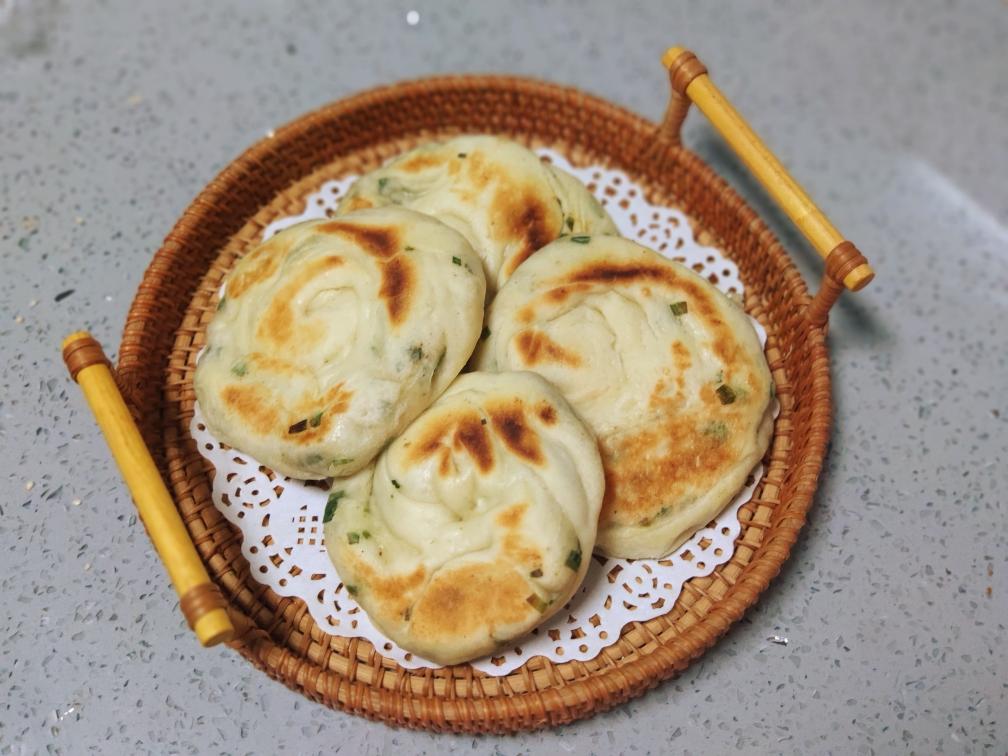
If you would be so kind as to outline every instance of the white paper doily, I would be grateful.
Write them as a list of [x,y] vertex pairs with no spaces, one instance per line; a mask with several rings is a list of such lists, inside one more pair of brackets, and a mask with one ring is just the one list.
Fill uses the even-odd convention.
[[[212,496],[216,508],[242,532],[242,551],[256,579],[279,595],[303,599],[318,626],[335,635],[367,638],[379,652],[407,668],[439,667],[400,648],[379,632],[345,589],[327,555],[323,539],[323,515],[328,493],[320,487],[277,475],[248,456],[220,444],[208,433],[197,403],[190,429],[201,453],[215,468]],[[471,663],[480,671],[497,676],[507,674],[537,655],[557,662],[592,659],[618,639],[623,626],[634,621],[646,621],[669,611],[688,579],[707,575],[731,558],[740,529],[737,511],[749,499],[762,473],[761,465],[754,470],[745,487],[708,528],[701,529],[676,552],[663,560],[593,559],[582,586],[565,608],[511,649]],[[622,234],[689,266],[729,294],[742,294],[736,265],[716,249],[696,243],[687,217],[678,210],[647,204],[640,189],[624,173],[598,167],[576,168],[555,151],[540,149],[539,154],[583,181],[602,202]],[[299,221],[332,216],[339,199],[357,177],[325,182],[318,192],[309,195],[303,214],[276,220],[264,229],[263,239]],[[766,331],[753,319],[762,344],[766,343]]]

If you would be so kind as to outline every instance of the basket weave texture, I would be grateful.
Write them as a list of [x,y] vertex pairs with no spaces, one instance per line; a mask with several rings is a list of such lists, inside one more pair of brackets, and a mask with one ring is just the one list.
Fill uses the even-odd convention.
[[[561,86],[511,77],[452,77],[423,80],[369,91],[305,115],[249,149],[215,178],[187,209],[147,269],[129,313],[119,353],[117,378],[209,573],[222,590],[239,633],[233,647],[270,676],[324,704],[398,725],[436,730],[505,732],[565,723],[617,705],[681,671],[726,632],[757,599],[788,557],[812,500],[828,439],[831,413],[829,368],[823,329],[812,326],[805,315],[810,301],[807,288],[776,238],[750,208],[711,169],[657,125],[595,97]],[[281,597],[256,581],[241,553],[240,533],[215,509],[211,499],[212,473],[187,431],[195,399],[191,378],[223,277],[234,261],[258,242],[263,228],[276,218],[302,212],[305,197],[326,180],[372,169],[389,157],[420,142],[450,134],[479,132],[503,134],[531,146],[551,146],[577,164],[601,164],[624,171],[648,191],[652,202],[677,206],[693,219],[696,231],[735,260],[746,289],[746,307],[768,330],[767,354],[781,406],[762,484],[740,512],[742,529],[732,558],[708,577],[691,579],[666,615],[625,627],[619,639],[591,661],[555,664],[538,656],[504,677],[488,677],[467,665],[410,671],[381,656],[367,640],[329,636],[316,625],[301,600]]]

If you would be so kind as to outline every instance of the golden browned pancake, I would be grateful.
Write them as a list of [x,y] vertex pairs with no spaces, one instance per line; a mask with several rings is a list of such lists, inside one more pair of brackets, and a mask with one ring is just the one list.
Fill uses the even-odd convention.
[[606,555],[624,557],[660,557],[668,553],[717,514],[743,486],[745,478],[764,453],[771,434],[771,376],[757,336],[746,314],[713,286],[688,269],[630,241],[612,236],[557,240],[527,261],[498,293],[487,319],[488,335],[474,361],[479,370],[535,370],[555,384],[598,437],[606,474],[606,491],[596,548]]
[[570,599],[587,571],[605,484],[595,440],[554,387],[532,372],[494,374],[474,373],[462,374],[430,408],[418,418],[377,459],[373,469],[333,483],[325,529],[326,546],[342,580],[376,626],[404,648],[438,663],[452,664],[480,657],[523,635],[557,611]]
[[340,219],[304,222],[279,233],[241,259],[227,277],[219,308],[207,330],[207,346],[197,365],[194,387],[209,429],[219,439],[281,473],[304,479],[350,474],[368,464],[379,450],[435,399],[462,369],[481,330],[485,284],[480,261],[463,237],[431,217],[396,207],[360,212]]
[[463,136],[444,142],[426,144],[393,159],[390,163],[362,177],[341,201],[338,213],[393,204],[430,214],[463,234],[483,260],[488,287],[491,295],[533,252],[563,234],[619,233],[604,209],[578,180],[539,159],[533,152],[510,140],[489,136]]

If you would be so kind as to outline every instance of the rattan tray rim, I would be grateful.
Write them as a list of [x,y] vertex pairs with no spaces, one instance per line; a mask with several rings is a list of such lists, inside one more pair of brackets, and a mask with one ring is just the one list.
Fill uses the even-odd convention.
[[[425,728],[479,731],[508,731],[564,722],[612,707],[677,674],[721,637],[758,598],[787,558],[803,523],[823,458],[831,416],[828,359],[822,330],[805,324],[806,349],[815,366],[810,389],[813,405],[809,423],[815,433],[806,457],[787,472],[803,482],[736,582],[730,597],[713,605],[703,618],[679,636],[675,653],[663,642],[629,662],[556,687],[497,699],[424,695],[378,689],[354,679],[319,680],[334,673],[306,663],[273,637],[278,629],[260,627],[235,606],[232,613],[244,635],[234,645],[240,653],[275,678],[317,700],[372,718]],[[185,250],[204,241],[207,227],[215,228],[218,235],[239,229],[217,216],[244,190],[250,177],[264,171],[273,176],[273,186],[290,186],[303,176],[277,173],[278,152],[285,144],[354,114],[410,96],[428,98],[444,93],[484,91],[515,94],[517,100],[526,95],[593,110],[594,117],[610,119],[636,138],[659,168],[674,159],[697,174],[708,190],[745,223],[748,232],[763,240],[773,264],[785,269],[786,295],[802,310],[810,303],[807,288],[769,230],[726,183],[696,157],[677,144],[662,141],[661,127],[606,101],[565,86],[511,76],[450,76],[415,80],[372,89],[311,112],[256,143],[216,176],[190,205],[150,264],[130,310],[119,353],[118,380],[131,407],[139,408],[143,433],[176,497],[184,497],[190,471],[168,459],[161,431],[166,423],[160,376],[165,374],[174,331],[185,313],[178,307],[173,313],[160,301],[172,290],[164,282],[186,267]],[[220,555],[202,532],[194,532],[189,518],[190,529],[212,576],[221,575]],[[253,216],[252,205],[271,201],[252,193],[243,207],[229,212],[247,219]],[[176,324],[165,333],[165,315]],[[640,160],[640,154],[615,164]]]

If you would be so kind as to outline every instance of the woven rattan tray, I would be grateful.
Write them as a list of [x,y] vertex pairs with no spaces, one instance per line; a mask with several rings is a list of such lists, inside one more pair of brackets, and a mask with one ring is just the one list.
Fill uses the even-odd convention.
[[[272,677],[324,704],[395,724],[439,730],[509,731],[567,722],[619,704],[679,672],[712,645],[754,603],[787,558],[810,505],[825,452],[831,417],[829,366],[824,337],[826,315],[851,271],[867,269],[863,258],[847,242],[832,250],[820,294],[814,300],[773,234],[739,196],[704,163],[679,144],[679,129],[691,99],[711,115],[695,94],[694,81],[706,72],[691,54],[676,50],[668,59],[674,94],[664,121],[657,125],[597,98],[560,86],[511,77],[455,77],[430,79],[373,90],[319,109],[276,131],[235,160],[195,199],[166,239],[143,278],[127,319],[116,376],[210,576],[224,594],[238,636],[231,646]],[[606,165],[626,172],[651,193],[653,201],[681,207],[708,241],[722,248],[737,263],[746,290],[746,307],[768,330],[767,356],[776,382],[780,411],[763,481],[740,514],[742,528],[733,557],[708,577],[691,579],[666,615],[626,627],[618,640],[592,661],[556,664],[537,656],[509,675],[490,678],[465,665],[442,669],[407,670],[380,655],[368,641],[323,634],[300,600],[280,597],[254,579],[240,549],[239,534],[212,505],[210,471],[188,433],[194,400],[191,376],[221,278],[236,259],[254,244],[269,221],[301,212],[305,197],[325,180],[367,170],[418,142],[463,131],[504,134],[531,146],[550,146],[576,162]]]

